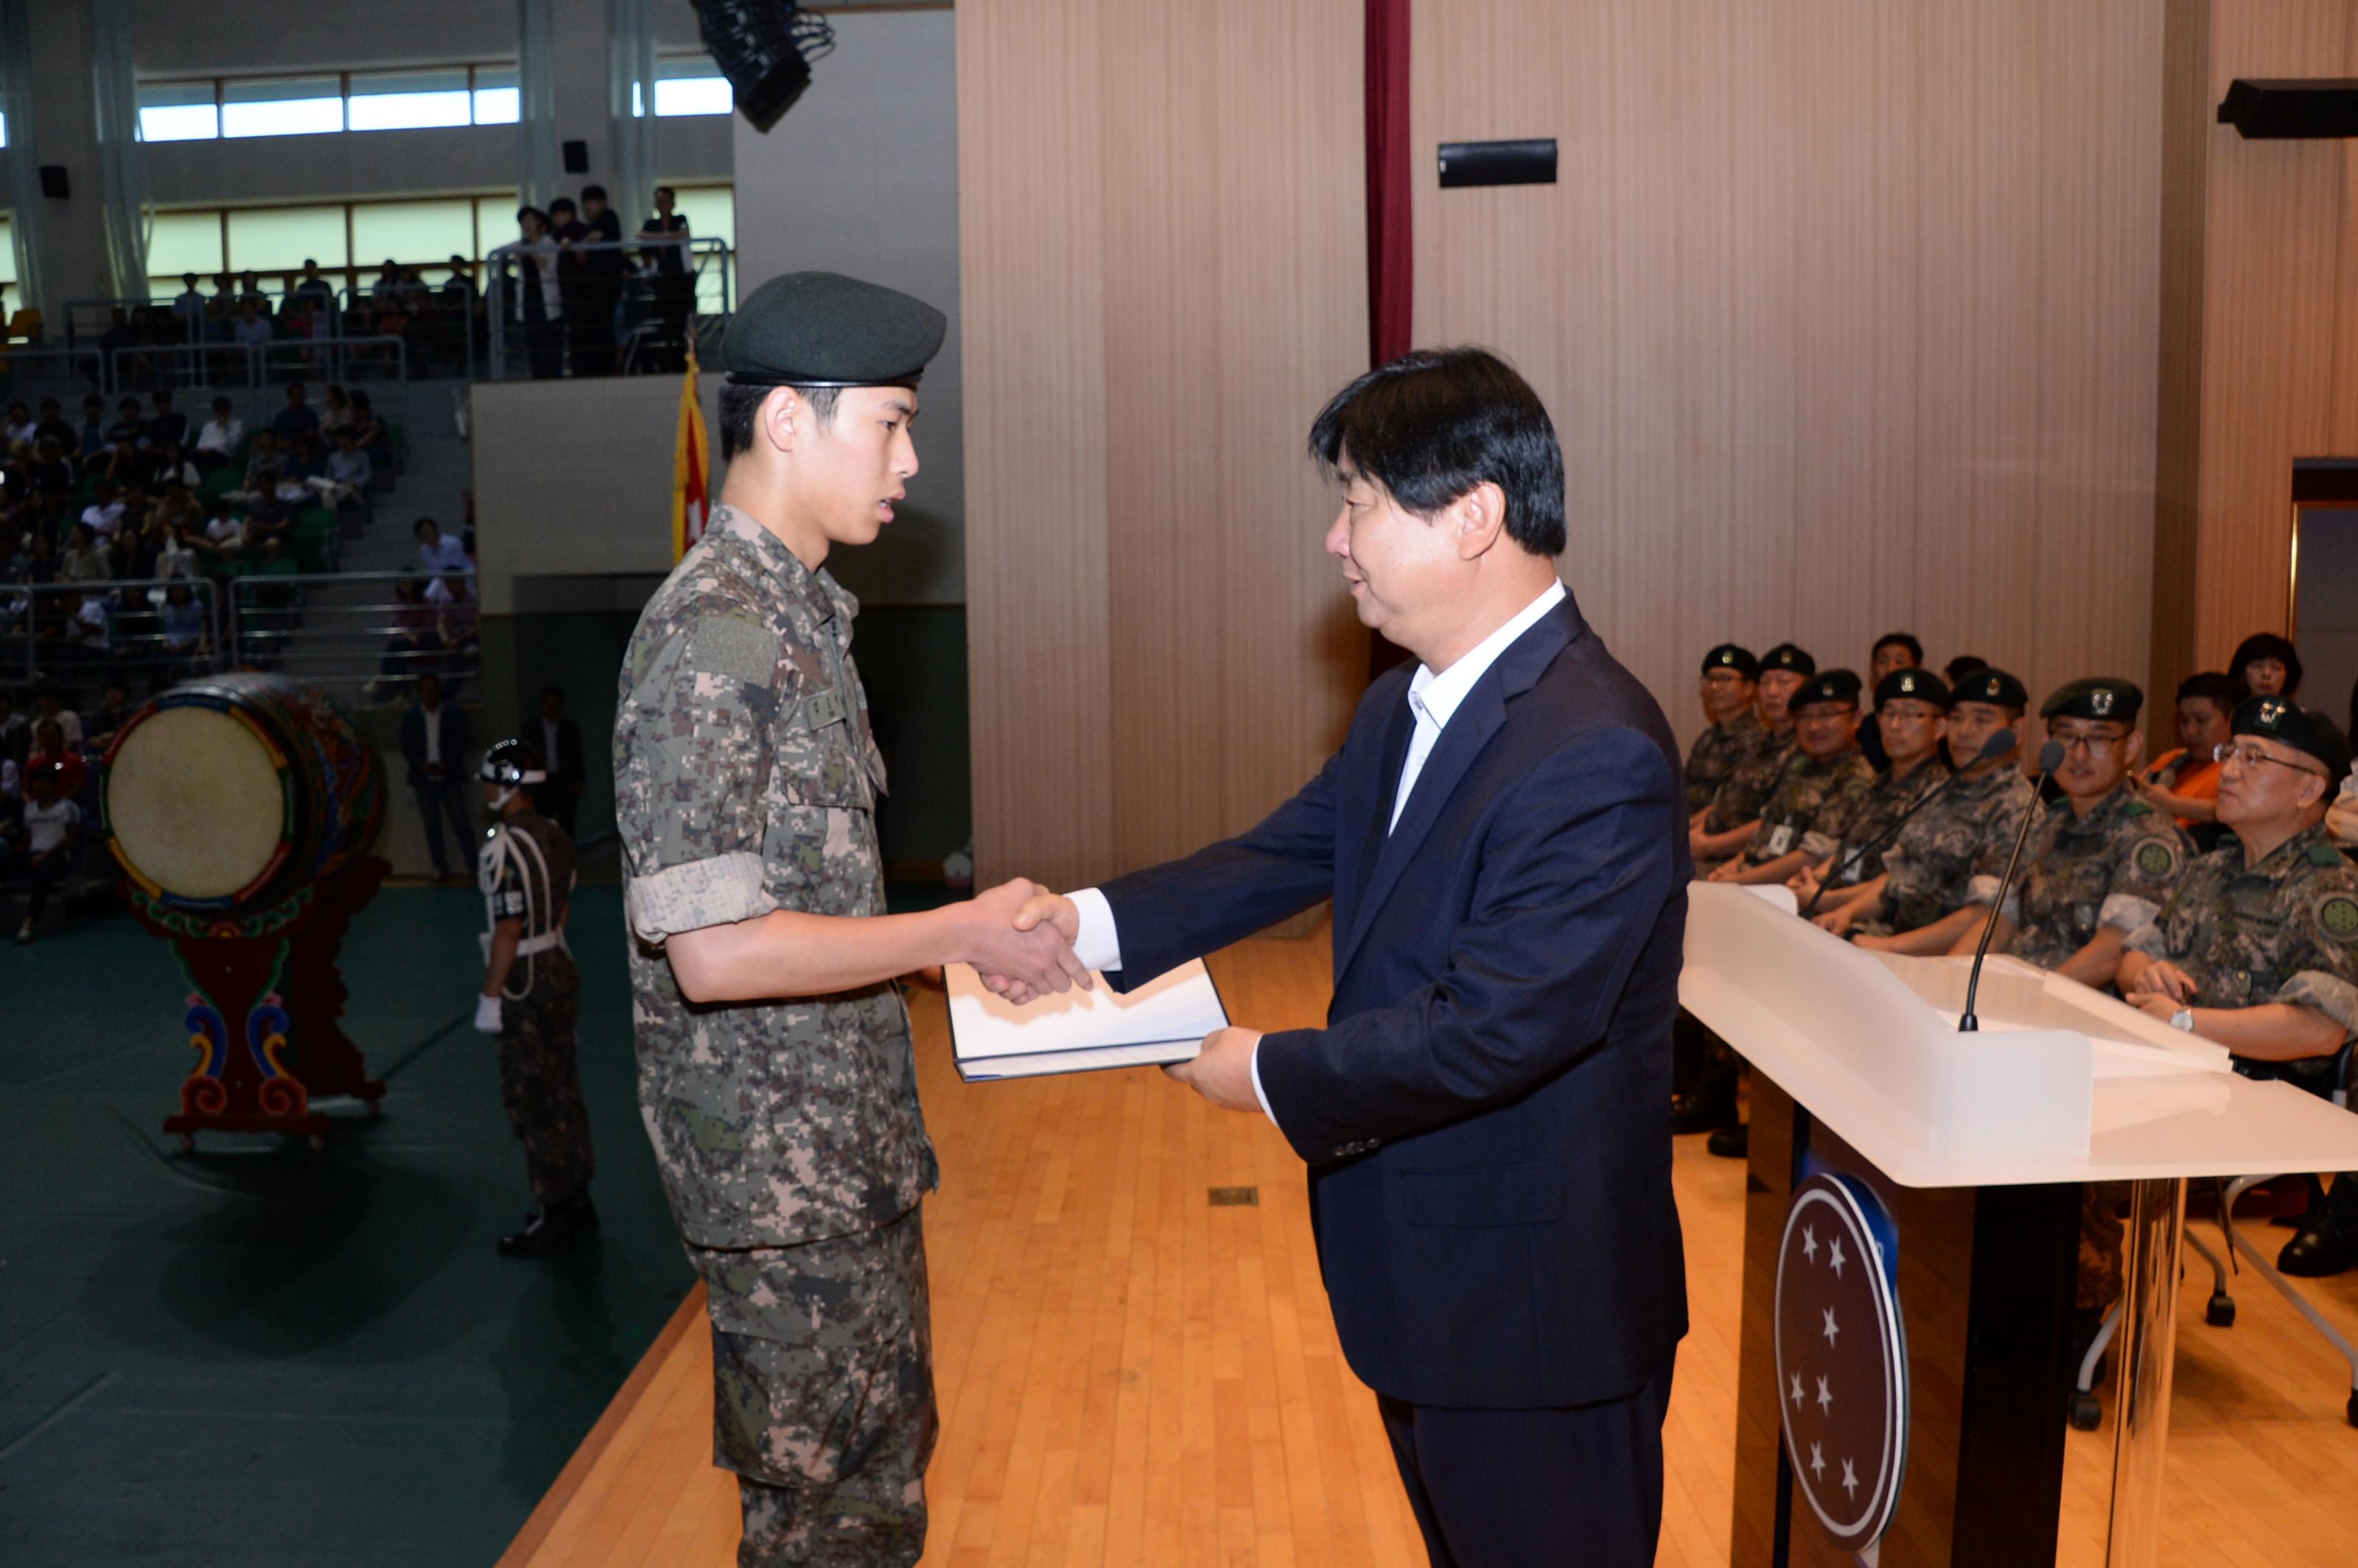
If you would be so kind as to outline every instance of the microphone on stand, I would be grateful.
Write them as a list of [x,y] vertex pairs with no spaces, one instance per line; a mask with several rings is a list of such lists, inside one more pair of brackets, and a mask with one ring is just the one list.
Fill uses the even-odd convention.
[[[1963,767],[1928,792],[1855,853],[1860,856],[1877,850],[1893,838],[1909,818],[1963,781]],[[2014,749],[2018,742],[2015,730],[2001,730],[1989,737],[1972,762],[1963,765],[1969,767],[1997,759]],[[1833,884],[1823,881],[1806,907],[1799,912],[1804,920],[1813,915],[1820,902]],[[1829,873],[1838,872],[1848,847],[1846,842],[1838,846]]]
[[1959,1026],[1960,1032],[1977,1032],[1979,1027],[1975,1008],[1978,980],[2003,905],[2006,892],[2011,885],[2032,820],[2039,813],[2039,793],[2061,764],[2065,754],[2062,743],[2050,740],[2044,744],[2038,758],[2040,771],[2031,806],[2027,810],[2008,862],[1992,902],[1991,914],[1981,937],[1969,977],[1968,989]]

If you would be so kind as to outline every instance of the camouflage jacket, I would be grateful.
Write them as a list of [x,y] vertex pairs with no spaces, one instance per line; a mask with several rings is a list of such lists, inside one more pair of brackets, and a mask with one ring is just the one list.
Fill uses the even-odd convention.
[[1793,730],[1790,727],[1783,731],[1765,732],[1752,751],[1737,764],[1714,796],[1705,816],[1704,832],[1724,834],[1758,817],[1763,806],[1780,783],[1788,760],[1798,758]]
[[885,983],[836,995],[755,1003],[691,1004],[681,996],[661,945],[672,935],[788,909],[840,917],[882,914],[885,899],[872,810],[885,775],[849,648],[857,601],[744,514],[724,506],[644,611],[624,658],[613,734],[617,821],[623,851],[641,1108],[676,1221],[691,1245],[721,1249],[776,1246],[872,1229],[905,1213],[938,1178],[918,1102],[907,1013],[896,987]]
[[1889,929],[1905,932],[1929,925],[1971,903],[1974,881],[1984,877],[1992,892],[2003,872],[2025,813],[2036,799],[2033,787],[2010,763],[1980,779],[1961,779],[1909,820],[1882,857],[1887,880],[1883,897]]
[[1864,790],[1875,783],[1873,770],[1855,748],[1822,762],[1797,752],[1759,811],[1760,825],[1740,857],[1747,864],[1758,865],[1797,849],[1820,857],[1833,852],[1834,838],[1816,830],[1819,820],[1845,791]]
[[1804,837],[1802,847],[1814,861],[1840,854],[1827,879],[1831,886],[1845,886],[1871,880],[1884,872],[1884,852],[1891,840],[1887,837],[1911,809],[1952,778],[1947,767],[1929,759],[1903,779],[1883,773],[1863,783],[1854,781],[1826,804]]
[[1768,732],[1753,707],[1747,707],[1733,720],[1710,726],[1695,740],[1684,765],[1689,814],[1709,807],[1719,790],[1741,762],[1767,739]]
[[[2047,806],[2026,842],[2017,891],[2008,895],[2004,913],[2018,928],[2006,952],[2043,968],[2057,968],[2105,927],[2131,934],[2153,919],[2180,881],[2193,855],[2192,842],[2172,818],[2156,813],[2125,782],[2084,816],[2075,816],[2068,797]],[[2003,862],[1985,877],[1976,874],[1970,894],[1984,905],[1995,897]]]
[[2130,936],[2126,946],[2186,970],[2197,985],[2195,1005],[2231,1008],[2281,1002],[2309,1006],[2358,1033],[2358,871],[2335,848],[2320,824],[2298,833],[2255,865],[2246,865],[2242,843],[2230,834],[2217,849],[2197,860],[2157,916]]

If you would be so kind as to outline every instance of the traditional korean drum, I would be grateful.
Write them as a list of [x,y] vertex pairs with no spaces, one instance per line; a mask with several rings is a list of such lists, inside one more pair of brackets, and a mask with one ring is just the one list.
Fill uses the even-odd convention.
[[373,847],[386,804],[384,772],[373,747],[325,695],[275,676],[241,674],[200,678],[157,697],[125,723],[104,760],[102,817],[114,854],[132,880],[166,908],[232,917],[267,910],[312,881],[329,876]]

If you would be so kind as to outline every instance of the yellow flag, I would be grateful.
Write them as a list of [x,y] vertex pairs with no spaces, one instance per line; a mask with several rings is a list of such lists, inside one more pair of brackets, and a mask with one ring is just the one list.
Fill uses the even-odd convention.
[[698,368],[693,339],[687,345],[687,364],[683,381],[675,463],[675,481],[672,511],[672,534],[676,563],[702,537],[708,514],[708,442],[698,394]]

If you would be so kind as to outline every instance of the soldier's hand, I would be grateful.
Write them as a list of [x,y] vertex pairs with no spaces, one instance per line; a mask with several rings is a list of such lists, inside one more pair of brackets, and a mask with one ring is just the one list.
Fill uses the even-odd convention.
[[1822,913],[1812,917],[1812,924],[1838,936],[1846,935],[1855,917],[1854,905],[1844,905],[1833,910]]
[[1890,950],[1894,946],[1894,938],[1883,937],[1869,934],[1863,934],[1851,938],[1853,945],[1860,948],[1874,951]]
[[2165,960],[2157,960],[2147,965],[2136,978],[2127,999],[2134,1005],[2142,1006],[2147,996],[2165,999],[2174,1004],[2171,1010],[2191,1003],[2199,989],[2191,976],[2176,965]]
[[[1075,955],[1070,942],[1077,931],[1077,911],[1047,889],[1023,879],[1017,879],[983,892],[963,907],[963,950],[955,957],[974,966],[991,990],[1019,1004],[1040,995],[1093,986],[1088,972]],[[1031,909],[1036,900],[1065,905],[1064,911]]]

